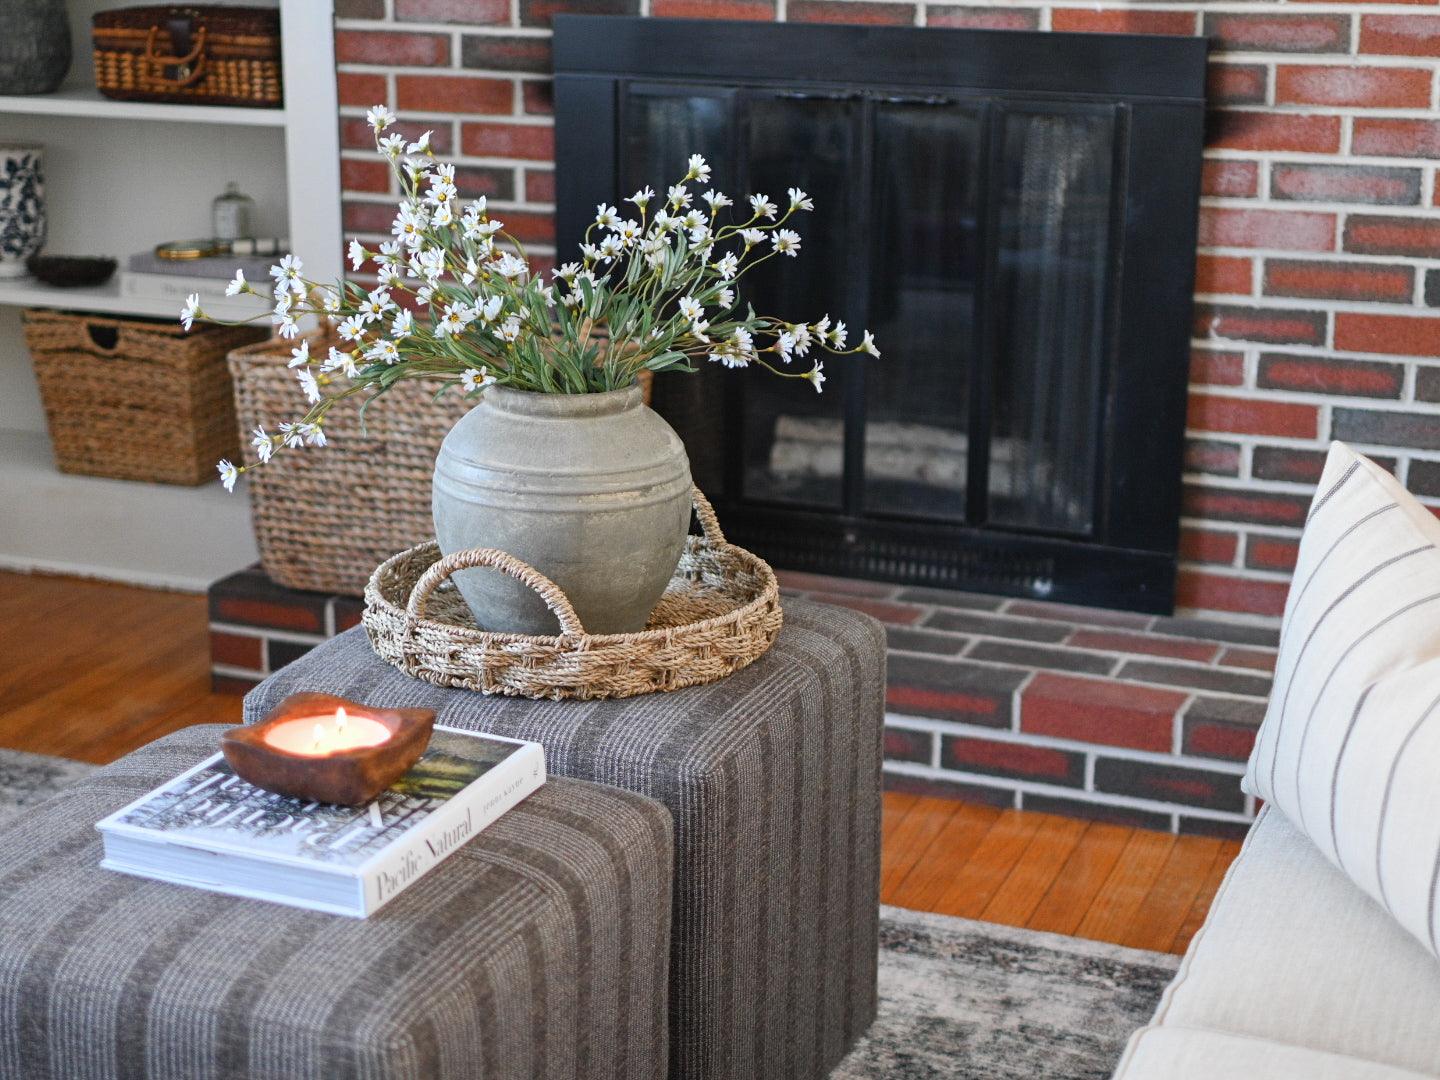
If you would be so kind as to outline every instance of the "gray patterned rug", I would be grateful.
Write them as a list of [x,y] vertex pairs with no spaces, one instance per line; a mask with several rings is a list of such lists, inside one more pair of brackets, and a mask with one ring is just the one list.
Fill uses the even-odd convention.
[[[831,1077],[840,1080],[1107,1080],[1129,1034],[1147,1021],[1178,963],[1178,957],[967,920],[884,907],[881,921],[880,1014],[870,1032]],[[93,769],[93,765],[0,749],[0,820],[33,804]]]

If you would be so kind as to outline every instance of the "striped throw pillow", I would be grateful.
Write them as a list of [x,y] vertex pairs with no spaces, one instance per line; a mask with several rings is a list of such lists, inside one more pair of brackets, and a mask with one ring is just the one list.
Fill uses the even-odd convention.
[[1277,670],[1268,710],[1247,768],[1242,788],[1274,805],[1363,890],[1437,956],[1437,891],[1440,887],[1440,524],[1391,475],[1344,444],[1334,443],[1305,526],[1283,622]]

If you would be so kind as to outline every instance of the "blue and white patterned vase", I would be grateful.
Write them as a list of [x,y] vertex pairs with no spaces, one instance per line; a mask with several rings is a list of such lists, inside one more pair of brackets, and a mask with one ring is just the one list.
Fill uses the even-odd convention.
[[0,280],[27,276],[26,259],[43,247],[46,237],[46,221],[44,203],[43,150],[40,146],[0,145]]

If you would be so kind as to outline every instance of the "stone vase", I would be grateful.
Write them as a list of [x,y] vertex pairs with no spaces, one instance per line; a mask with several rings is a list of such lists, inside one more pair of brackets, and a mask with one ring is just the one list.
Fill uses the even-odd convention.
[[[644,404],[639,386],[606,393],[578,395],[543,394],[491,387],[444,439],[435,465],[433,509],[437,539],[443,553],[478,547],[499,548],[536,568],[564,589],[588,633],[621,633],[641,630],[675,570],[685,542],[691,512],[691,477],[683,444],[672,428]],[[557,634],[557,621],[533,591],[492,569],[469,569],[454,578],[482,629],[537,634]]]
[[71,41],[64,0],[3,0],[0,4],[0,94],[44,94],[53,92],[60,86],[71,65],[72,57]]
[[12,279],[27,276],[25,260],[43,247],[46,237],[42,148],[36,146],[0,145],[0,279]]

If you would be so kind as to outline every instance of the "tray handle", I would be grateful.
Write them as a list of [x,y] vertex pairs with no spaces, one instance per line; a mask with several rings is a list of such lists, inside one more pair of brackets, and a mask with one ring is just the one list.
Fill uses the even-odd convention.
[[707,498],[698,487],[692,487],[692,504],[707,542],[718,545],[727,543],[725,536],[719,524],[715,511]]
[[[569,599],[557,584],[526,563],[496,548],[475,548],[463,550],[441,558],[426,570],[413,588],[407,603],[407,616],[414,621],[423,617],[425,604],[437,587],[459,570],[483,567],[494,568],[518,580],[536,592],[558,620],[562,636],[584,636],[585,630]],[[692,491],[692,503],[707,542],[714,544],[725,544],[726,540],[712,506],[697,486]]]
[[476,548],[463,550],[443,557],[426,570],[414,587],[407,603],[407,614],[411,620],[422,618],[425,604],[436,588],[453,574],[461,570],[480,567],[494,568],[514,578],[534,591],[557,618],[563,636],[585,636],[585,630],[569,599],[555,583],[526,563],[496,548]]

